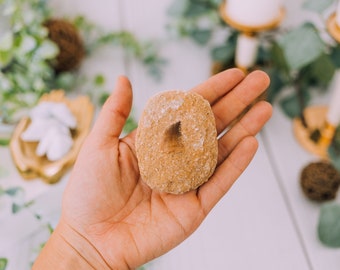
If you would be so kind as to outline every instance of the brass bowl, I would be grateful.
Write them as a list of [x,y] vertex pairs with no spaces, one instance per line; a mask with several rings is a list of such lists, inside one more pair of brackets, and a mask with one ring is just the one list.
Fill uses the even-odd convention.
[[37,156],[36,153],[37,142],[26,142],[21,139],[21,135],[29,125],[31,120],[27,117],[22,118],[15,129],[10,142],[10,151],[15,165],[23,178],[27,180],[40,177],[44,181],[51,184],[59,181],[64,174],[74,163],[81,147],[81,146],[90,130],[94,113],[94,107],[87,96],[81,96],[71,100],[67,99],[63,90],[55,90],[42,96],[39,102],[45,101],[58,102],[64,102],[76,118],[77,120],[77,127],[73,132],[72,130],[73,145],[70,151],[62,158],[56,161],[49,161],[45,156],[41,157]]

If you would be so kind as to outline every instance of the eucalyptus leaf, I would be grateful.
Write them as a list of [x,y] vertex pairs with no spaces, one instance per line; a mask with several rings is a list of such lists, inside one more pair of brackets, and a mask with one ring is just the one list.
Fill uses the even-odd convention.
[[338,43],[337,46],[331,50],[330,57],[336,67],[336,68],[340,68],[340,46]]
[[285,83],[282,79],[280,75],[281,74],[277,72],[277,70],[272,69],[270,70],[265,70],[269,76],[270,78],[270,84],[268,88],[267,89],[267,100],[272,103],[285,85]]
[[5,193],[10,196],[15,196],[18,192],[22,191],[22,188],[18,187],[15,187],[7,189],[6,188]]
[[[2,138],[0,138],[0,146],[8,146],[10,142],[10,139]],[[0,176],[1,178],[1,173]]]
[[235,46],[229,43],[224,44],[224,45],[213,48],[211,52],[212,58],[215,61],[225,62],[229,61],[234,57],[235,51]]
[[[291,118],[300,117],[303,109],[301,106],[300,98],[297,93],[296,90],[294,93],[284,98],[280,101],[280,105],[283,110],[287,116],[289,116]],[[298,91],[302,91],[303,98],[306,104],[307,102],[310,98],[310,96],[307,91],[301,89]]]
[[[288,77],[289,75],[289,67],[287,61],[287,60],[285,57],[283,48],[276,42],[274,41],[270,49],[270,58],[277,68],[278,69],[284,73],[284,75]],[[278,70],[275,71],[278,72]]]
[[188,8],[189,6],[189,0],[175,0],[170,6],[167,12],[171,16],[179,16],[183,15]]
[[184,14],[184,16],[189,17],[198,17],[206,14],[207,10],[207,5],[200,3],[190,3]]
[[211,30],[207,30],[195,29],[190,32],[190,35],[198,44],[203,45],[207,44],[207,43],[210,39],[212,35],[212,31]]
[[19,211],[24,207],[18,204],[14,203],[12,205],[12,213],[15,214],[19,212]]
[[19,46],[18,49],[20,52],[20,53],[24,54],[33,51],[33,49],[35,49],[37,45],[36,39],[33,37],[29,35],[23,35]]
[[321,0],[323,1],[317,0],[308,0],[303,3],[303,7],[309,10],[314,11],[320,13],[324,12],[327,9],[336,1],[334,0]]
[[12,61],[13,57],[13,53],[10,51],[0,51],[0,69],[3,68],[4,68]]
[[8,259],[6,258],[0,258],[0,270],[5,270],[7,266],[8,263]]
[[302,68],[309,64],[315,60],[324,52],[326,47],[324,42],[323,42],[318,34],[316,29],[311,23],[306,23],[301,26],[289,32],[281,37],[279,41],[279,45],[283,50],[288,65],[291,70],[297,70]]
[[10,32],[5,32],[0,39],[0,51],[8,51],[12,49],[14,41],[14,37],[12,33]]
[[332,163],[335,168],[339,171],[340,171],[340,156],[339,149],[336,149],[336,146],[333,144],[331,144],[328,149],[328,153]]
[[37,56],[42,59],[46,59],[46,60],[55,58],[59,52],[58,46],[51,41],[47,40],[44,40],[42,44],[39,47],[36,52],[36,56]]
[[310,64],[308,68],[309,72],[308,73],[309,77],[316,83],[319,85],[324,86],[328,84],[332,79],[334,75],[336,68],[331,59],[329,55],[323,53],[323,54]]
[[340,248],[340,205],[333,203],[326,203],[321,208],[318,225],[318,236],[321,242],[327,246],[334,248]]

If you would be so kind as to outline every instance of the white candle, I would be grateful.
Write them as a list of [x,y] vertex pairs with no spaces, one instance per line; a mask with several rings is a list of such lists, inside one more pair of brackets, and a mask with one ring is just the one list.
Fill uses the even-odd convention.
[[340,2],[339,0],[337,5],[336,12],[336,23],[340,28]]
[[327,122],[332,125],[335,126],[339,125],[340,121],[340,70],[338,70],[334,76],[334,79],[332,85],[332,93],[329,106],[328,108],[327,117]]
[[240,24],[248,26],[260,26],[265,25],[272,22],[279,16],[282,3],[281,0],[226,0],[226,9],[225,11],[228,17],[234,21]]
[[240,34],[238,37],[237,41],[235,58],[235,62],[236,66],[240,68],[247,69],[251,67],[255,64],[257,56],[258,48],[258,38],[254,36],[244,35],[246,34]]

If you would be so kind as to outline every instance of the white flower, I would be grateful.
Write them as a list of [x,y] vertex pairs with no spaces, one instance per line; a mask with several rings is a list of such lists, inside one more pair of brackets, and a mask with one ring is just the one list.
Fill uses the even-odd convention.
[[41,102],[36,107],[31,110],[30,114],[31,122],[27,129],[21,134],[21,139],[28,142],[38,142],[36,153],[38,156],[42,156],[46,155],[47,159],[51,161],[55,161],[60,159],[69,152],[73,145],[73,141],[70,129],[75,129],[78,122],[65,103],[59,102]]

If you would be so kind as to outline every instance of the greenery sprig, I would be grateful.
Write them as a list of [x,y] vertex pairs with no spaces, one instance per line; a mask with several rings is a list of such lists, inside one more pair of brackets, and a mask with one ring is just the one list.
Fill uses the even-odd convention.
[[[35,105],[42,94],[57,88],[62,88],[69,91],[83,85],[84,79],[79,79],[77,69],[65,72],[55,72],[53,65],[59,52],[59,47],[48,38],[49,33],[44,23],[54,15],[48,4],[48,0],[0,0],[0,12],[1,16],[0,37],[0,122],[15,122],[22,116],[17,112]],[[147,69],[150,75],[157,79],[161,77],[161,70],[165,61],[158,55],[156,42],[151,41],[141,42],[131,33],[127,31],[109,32],[103,30],[84,17],[80,16],[74,19],[72,23],[76,26],[82,37],[85,45],[86,57],[103,45],[118,46],[122,48],[131,56],[142,62]],[[100,74],[92,78],[86,78],[90,83],[94,83]]]
[[[320,28],[313,22],[307,21],[290,29],[280,28],[259,34],[260,45],[255,67],[265,71],[271,76],[271,84],[267,93],[267,99],[272,102],[277,100],[286,114],[291,117],[303,117],[302,111],[309,102],[314,91],[326,91],[333,77],[335,71],[340,65],[340,45],[327,41],[322,37],[327,34],[325,27]],[[186,37],[203,46],[209,46],[212,60],[222,69],[234,66],[234,58],[236,47],[236,42],[239,32],[227,25],[219,16],[219,7],[223,0],[175,0],[169,11],[171,19],[168,27],[180,37]],[[320,13],[324,12],[335,0],[324,1],[309,0],[304,3],[304,8]]]

